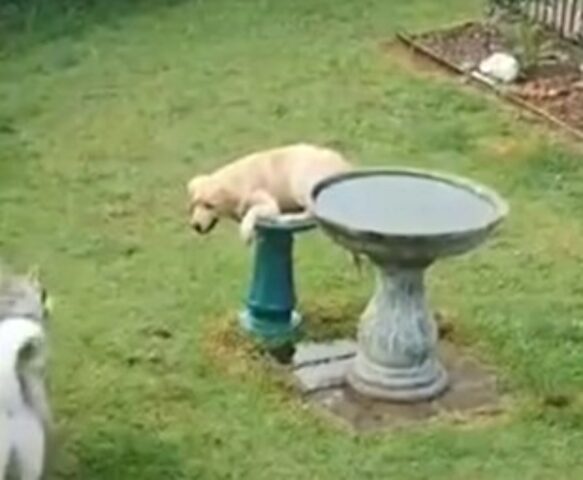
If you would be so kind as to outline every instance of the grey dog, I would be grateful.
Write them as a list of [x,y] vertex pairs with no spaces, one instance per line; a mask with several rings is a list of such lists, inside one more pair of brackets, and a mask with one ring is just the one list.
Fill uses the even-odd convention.
[[45,371],[47,351],[46,340],[47,296],[36,275],[12,275],[1,269],[0,274],[0,479],[17,478],[21,480],[40,480],[46,471],[51,418],[45,383]]

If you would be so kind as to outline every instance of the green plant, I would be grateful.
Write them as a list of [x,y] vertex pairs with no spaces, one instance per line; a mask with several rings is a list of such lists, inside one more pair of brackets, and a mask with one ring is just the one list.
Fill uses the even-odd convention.
[[507,15],[516,15],[520,14],[523,0],[489,0],[488,4],[488,16],[496,18],[500,16]]
[[555,46],[554,41],[547,36],[542,26],[526,20],[521,20],[512,25],[511,30],[509,34],[514,53],[519,60],[523,69],[527,71],[537,67],[542,61],[553,56],[555,52]]
[[490,0],[490,3],[493,7],[508,10],[519,10],[523,1],[524,0]]

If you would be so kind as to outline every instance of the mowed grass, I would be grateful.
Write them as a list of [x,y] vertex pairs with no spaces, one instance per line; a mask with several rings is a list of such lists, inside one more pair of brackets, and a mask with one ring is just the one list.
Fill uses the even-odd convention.
[[[579,148],[542,126],[517,119],[516,111],[442,76],[416,70],[399,52],[379,47],[399,29],[418,30],[479,14],[482,4],[465,0],[390,2],[385,0],[193,1],[141,2],[133,6],[96,4],[95,8],[59,16],[49,11],[33,12],[4,35],[0,63],[0,254],[17,265],[39,264],[56,304],[52,327],[52,396],[59,429],[59,451],[55,478],[88,480],[221,479],[510,479],[583,478],[583,415],[583,167]],[[195,239],[187,229],[184,185],[191,175],[217,166],[245,152],[298,140],[334,145],[363,165],[405,165],[442,169],[491,184],[509,200],[513,211],[501,234],[474,254],[437,265],[430,274],[432,303],[452,319],[458,340],[497,369],[506,398],[505,415],[459,423],[443,419],[414,429],[358,436],[306,408],[260,360],[239,345],[232,320],[242,302],[249,273],[250,252],[239,242],[234,226],[225,224],[207,239]],[[302,236],[296,256],[300,295],[305,309],[328,319],[329,326],[318,325],[316,333],[355,331],[357,313],[369,296],[372,280],[353,271],[349,258],[321,234]]]

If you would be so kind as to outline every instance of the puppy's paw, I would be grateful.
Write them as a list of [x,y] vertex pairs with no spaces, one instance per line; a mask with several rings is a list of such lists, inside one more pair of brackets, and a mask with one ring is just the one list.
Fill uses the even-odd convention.
[[276,218],[279,223],[285,224],[289,224],[297,222],[302,222],[311,220],[313,218],[311,214],[306,211],[298,213],[285,213],[281,214]]
[[255,237],[255,231],[254,224],[250,222],[243,221],[240,226],[240,234],[241,238],[246,245],[250,245],[253,241]]
[[242,234],[242,239],[245,244],[245,245],[249,246],[254,242],[255,238],[255,233],[253,229],[252,231],[248,233]]

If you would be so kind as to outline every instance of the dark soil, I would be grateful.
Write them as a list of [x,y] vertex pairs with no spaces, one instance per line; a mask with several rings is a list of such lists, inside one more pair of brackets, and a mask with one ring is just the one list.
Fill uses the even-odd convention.
[[446,30],[430,32],[417,36],[416,41],[428,48],[437,55],[465,71],[477,67],[481,60],[488,57],[492,53],[503,50],[508,46],[500,32],[496,28],[478,23],[469,23]]
[[[540,62],[536,67],[532,67],[524,71],[519,81],[508,89],[511,93],[570,126],[583,132],[583,75],[579,67],[583,62],[583,51],[548,32],[545,34],[553,45],[553,56]],[[508,29],[484,23],[473,22],[445,30],[429,32],[414,37],[415,42],[464,72],[469,72],[477,67],[479,63],[493,53],[501,51],[512,52],[515,40],[509,38]]]
[[491,369],[449,342],[442,342],[440,355],[449,375],[450,387],[443,395],[433,400],[413,403],[398,403],[376,400],[363,397],[353,391],[346,384],[340,387],[321,390],[308,394],[307,401],[323,408],[334,416],[342,420],[355,431],[362,432],[399,428],[422,424],[434,418],[442,417],[464,423],[473,422],[496,417],[505,410],[494,373]]
[[579,75],[571,75],[529,80],[523,88],[517,92],[519,96],[539,107],[571,126],[583,131],[583,86]]

